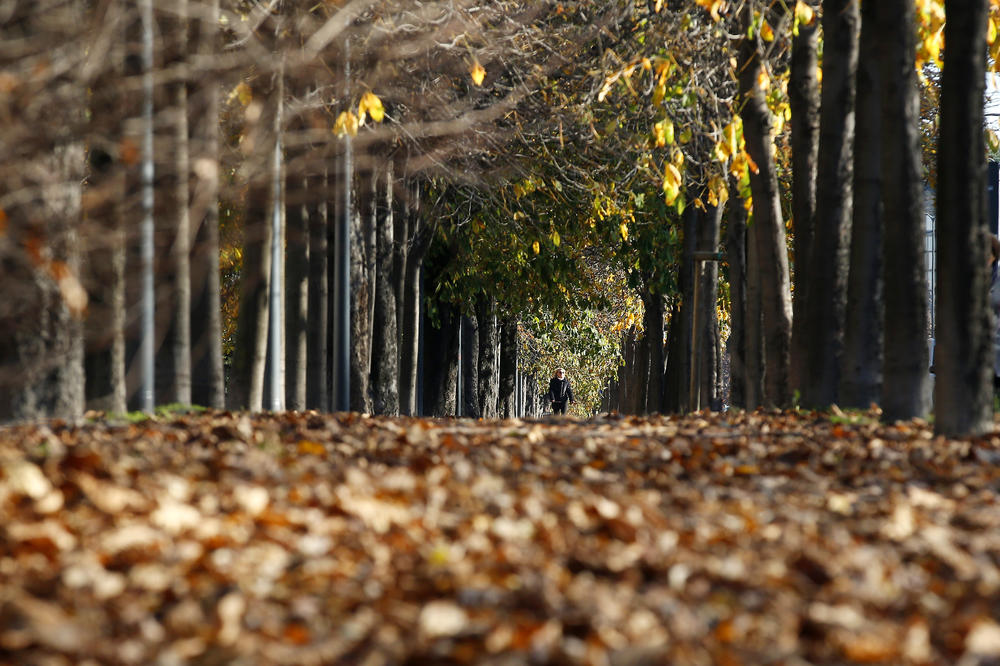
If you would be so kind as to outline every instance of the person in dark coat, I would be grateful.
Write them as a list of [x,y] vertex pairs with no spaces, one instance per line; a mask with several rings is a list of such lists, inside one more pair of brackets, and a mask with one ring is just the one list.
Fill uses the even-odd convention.
[[567,403],[574,403],[573,395],[569,380],[565,376],[565,372],[563,368],[557,368],[555,375],[550,381],[548,393],[546,395],[547,399],[551,402],[553,413],[558,414],[566,414]]

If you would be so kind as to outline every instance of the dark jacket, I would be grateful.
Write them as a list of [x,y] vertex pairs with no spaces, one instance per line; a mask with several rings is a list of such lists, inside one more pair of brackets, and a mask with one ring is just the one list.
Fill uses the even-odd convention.
[[571,387],[568,379],[559,379],[554,377],[550,380],[549,389],[547,395],[548,399],[553,402],[557,402],[561,403],[574,400]]

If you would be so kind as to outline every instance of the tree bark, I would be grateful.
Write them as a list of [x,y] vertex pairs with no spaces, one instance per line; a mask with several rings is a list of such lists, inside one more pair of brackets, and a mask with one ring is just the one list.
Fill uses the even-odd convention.
[[[718,261],[702,261],[696,279],[701,280],[699,289],[697,342],[699,346],[698,357],[701,366],[699,370],[700,382],[700,407],[719,410],[721,396],[718,390],[719,340],[719,330],[716,305],[718,300]],[[719,252],[719,247],[722,207],[708,206],[706,211],[699,211],[700,221],[697,232],[697,245],[700,252]]]
[[420,270],[430,242],[431,234],[428,226],[420,220],[419,202],[420,188],[415,185],[410,190],[410,197],[407,202],[407,215],[412,220],[409,226],[413,229],[411,237],[407,239],[408,248],[404,270],[403,289],[403,316],[400,327],[401,333],[400,374],[400,401],[402,414],[417,415],[418,360],[420,338],[423,334],[420,314],[421,289]]
[[[219,244],[219,166],[218,77],[206,71],[199,71],[189,84],[189,107],[190,155],[192,167],[191,206],[192,237],[191,302],[192,333],[191,338],[192,400],[195,404],[221,409],[225,404],[225,381],[223,365]],[[219,0],[209,0],[204,3],[204,14],[192,22],[192,50],[202,57],[210,57],[218,52],[218,30]]]
[[[760,403],[770,406],[788,405],[791,395],[789,375],[791,333],[791,302],[785,232],[780,203],[775,159],[771,144],[771,121],[763,91],[757,83],[762,70],[756,35],[751,39],[743,38],[740,50],[740,94],[743,101],[742,115],[747,151],[758,167],[757,173],[751,171],[750,180],[753,197],[753,213],[752,238],[757,260],[748,263],[748,269],[759,283],[759,311],[755,301],[748,299],[748,320],[760,317],[761,333],[765,348],[764,367],[764,392]],[[748,5],[744,10],[744,26],[750,26],[753,16]]]
[[394,177],[393,160],[389,159],[378,177],[376,209],[376,234],[375,305],[372,335],[372,381],[373,407],[376,414],[394,416],[399,415],[398,358],[396,291],[392,280],[394,271],[394,232],[393,209]]
[[458,367],[458,346],[461,324],[461,315],[449,304],[441,304],[439,308],[440,326],[430,326],[425,351],[427,358],[424,379],[424,391],[425,411],[435,417],[456,416],[456,402]]
[[816,179],[818,159],[820,117],[820,98],[818,74],[818,0],[810,0],[809,4],[817,12],[811,25],[800,24],[792,42],[791,68],[788,89],[791,114],[792,190],[792,218],[794,234],[793,241],[795,288],[793,295],[793,325],[790,370],[793,389],[801,391],[804,384],[804,372],[807,347],[807,318],[806,314],[809,282],[807,278],[809,249],[811,245],[816,204]]
[[[86,408],[123,414],[126,410],[124,325],[125,321],[125,243],[124,222],[128,219],[125,207],[125,166],[119,146],[125,143],[125,118],[136,110],[126,95],[122,94],[126,84],[124,66],[127,31],[123,30],[112,40],[109,63],[93,85],[89,115],[88,141],[90,145],[88,177],[82,200],[85,225],[81,239],[84,262],[82,280],[89,299],[84,327]],[[109,15],[122,19],[122,24],[127,26],[130,8],[116,0],[104,6],[105,15],[94,19],[102,23]]]
[[371,315],[374,297],[371,267],[368,256],[370,249],[368,238],[372,232],[374,197],[371,171],[357,171],[356,176],[357,203],[351,231],[351,340],[350,405],[352,411],[371,413],[372,407],[370,386],[371,352]]
[[[306,408],[321,410],[330,410],[329,394],[327,390],[329,339],[328,305],[329,301],[328,265],[328,208],[326,196],[320,198],[314,195],[307,198],[306,202],[308,221],[309,240],[308,299],[307,335]],[[328,185],[327,173],[307,175],[306,183],[307,191],[326,193]]]
[[836,403],[839,380],[839,365],[842,357],[852,199],[856,85],[855,81],[858,59],[858,35],[860,19],[858,0],[824,0],[823,26],[824,38],[824,70],[822,92],[816,214],[807,276],[806,340],[807,350],[802,397],[803,405],[821,408]]
[[284,209],[286,233],[285,250],[285,308],[284,327],[285,349],[285,408],[291,410],[302,410],[306,408],[307,378],[307,350],[309,293],[308,289],[309,269],[309,220],[305,208],[305,201],[310,195],[300,166],[304,153],[298,149],[286,149],[285,196]]
[[188,72],[187,53],[187,0],[176,0],[169,13],[165,12],[157,18],[164,41],[162,67],[173,74],[158,93],[165,109],[156,115],[160,122],[158,133],[163,137],[157,144],[168,149],[156,152],[157,192],[157,260],[156,275],[158,279],[156,318],[157,339],[162,341],[156,354],[156,400],[160,403],[191,404],[191,287],[190,248],[191,229],[190,216],[187,87]]
[[[36,58],[20,59],[17,47],[0,49],[0,70],[17,80],[30,81],[32,89],[44,97],[27,106],[20,95],[0,95],[0,117],[4,118],[4,130],[0,135],[0,153],[5,156],[0,168],[0,196],[4,197],[5,233],[0,236],[0,265],[4,294],[0,306],[0,421],[57,418],[76,419],[83,415],[85,392],[83,369],[83,333],[80,319],[87,300],[79,280],[79,238],[81,210],[81,185],[85,168],[84,148],[79,138],[86,135],[86,83],[77,78],[84,66],[87,45],[79,27],[84,20],[81,3],[71,3],[52,15],[40,11],[34,3],[14,3],[5,7],[4,44],[59,44],[55,66],[36,67]],[[35,115],[40,108],[46,110],[43,119]]]
[[461,321],[459,359],[460,363],[461,403],[458,407],[460,416],[470,418],[481,418],[481,413],[479,407],[478,395],[479,347],[479,324],[477,318],[463,315]]
[[988,431],[992,425],[992,336],[988,297],[985,183],[985,150],[983,134],[983,102],[986,61],[983,51],[987,22],[987,2],[983,0],[965,1],[945,0],[947,20],[944,37],[949,46],[945,53],[942,80],[938,150],[938,187],[936,209],[937,258],[938,262],[934,407],[936,432],[949,436],[977,435]]
[[232,362],[232,374],[227,402],[230,409],[261,410],[263,405],[264,373],[268,335],[269,296],[268,291],[271,274],[271,256],[273,201],[273,177],[275,143],[278,138],[276,125],[278,100],[272,83],[253,91],[253,99],[267,102],[253,102],[262,105],[258,120],[249,128],[245,140],[253,151],[244,166],[247,189],[243,241],[243,257],[240,279],[239,309]]
[[517,414],[515,399],[516,390],[518,338],[517,333],[517,322],[513,319],[509,317],[502,320],[500,331],[499,394],[500,411],[498,416],[505,419],[516,418]]
[[645,409],[645,413],[657,413],[661,411],[663,396],[664,358],[663,333],[664,321],[664,303],[662,294],[652,293],[648,290],[644,290],[643,294],[644,308],[644,323],[648,365]]
[[729,355],[729,405],[742,409],[748,407],[746,387],[746,354],[747,326],[746,322],[747,302],[747,235],[746,212],[738,195],[738,190],[735,180],[731,180],[729,199],[731,203],[727,209],[727,261],[729,269],[730,298],[731,302],[730,325],[730,335],[727,342],[727,351]]
[[479,412],[482,418],[493,419],[498,418],[499,372],[497,349],[499,341],[496,314],[496,301],[494,297],[482,295],[476,301],[476,315],[478,326],[478,376],[477,397]]
[[856,146],[854,156],[854,195],[843,353],[839,391],[840,405],[863,408],[880,401],[883,357],[882,262],[883,214],[882,204],[881,125],[881,100],[880,63],[886,55],[883,36],[876,20],[879,9],[885,3],[862,3],[859,57],[856,81],[857,90],[856,111]]
[[[912,64],[915,58],[916,22],[914,5],[903,0],[889,0],[878,4],[878,33],[886,44],[887,56],[882,59],[882,161],[886,243],[884,247],[883,276],[885,287],[885,337],[892,342],[885,349],[884,373],[885,389],[882,395],[883,419],[888,420],[922,418],[927,414],[929,398],[928,301],[924,246],[925,213],[923,204],[918,81]],[[987,330],[987,366],[992,367],[989,345],[990,336]],[[969,152],[970,159],[981,158],[984,152]],[[985,183],[983,178],[979,194],[985,200]],[[986,402],[988,409],[992,402],[987,388]],[[983,294],[989,292],[985,279]],[[982,122],[981,108],[976,122]],[[986,162],[980,159],[980,169]]]

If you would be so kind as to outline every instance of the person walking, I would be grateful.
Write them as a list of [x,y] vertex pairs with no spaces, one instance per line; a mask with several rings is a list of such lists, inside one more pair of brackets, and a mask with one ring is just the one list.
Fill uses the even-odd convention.
[[563,368],[557,368],[553,377],[550,381],[548,393],[546,394],[547,398],[551,403],[554,414],[566,414],[567,403],[573,403],[574,401],[572,390],[569,380],[565,377],[565,372]]

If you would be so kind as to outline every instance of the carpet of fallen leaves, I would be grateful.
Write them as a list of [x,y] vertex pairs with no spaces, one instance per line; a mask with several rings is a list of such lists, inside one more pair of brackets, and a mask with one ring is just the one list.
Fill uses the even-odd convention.
[[0,428],[0,662],[16,664],[789,664],[987,664],[1000,659],[1000,439],[944,440],[922,422],[882,425],[870,414],[842,420],[815,413],[763,413],[640,419],[609,416],[592,420],[484,421],[398,419],[307,413],[253,415],[212,412],[127,423],[53,424]]

